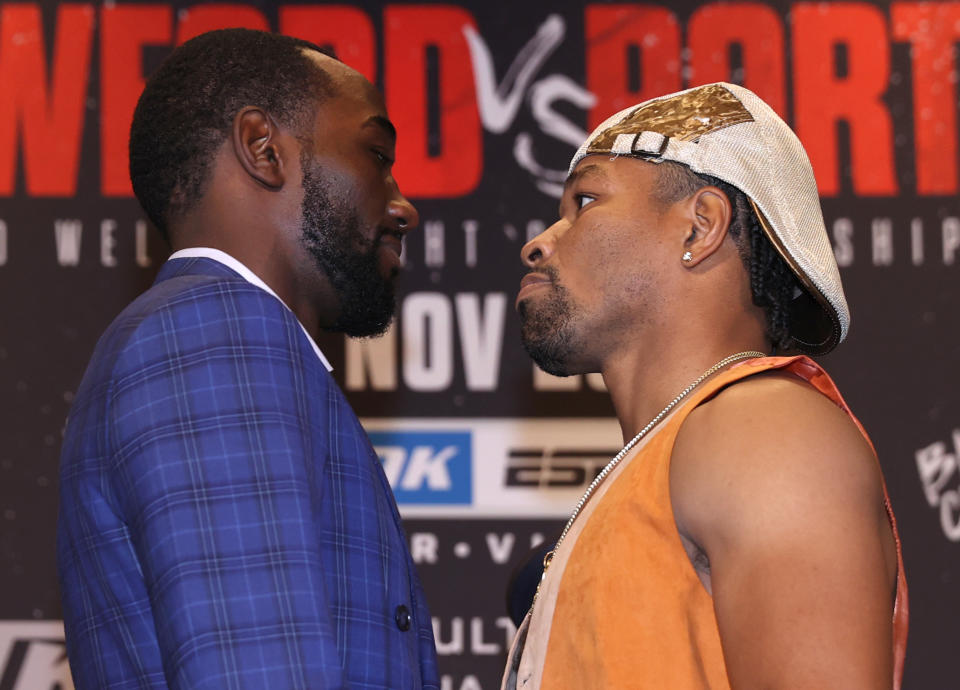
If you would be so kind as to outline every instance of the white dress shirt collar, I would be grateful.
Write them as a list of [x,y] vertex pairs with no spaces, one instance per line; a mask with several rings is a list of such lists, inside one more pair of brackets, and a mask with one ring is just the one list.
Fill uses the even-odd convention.
[[[186,258],[208,258],[220,262],[237,273],[250,283],[260,288],[274,297],[289,310],[289,306],[260,278],[241,262],[225,252],[214,248],[204,247],[190,247],[173,253],[168,260]],[[333,371],[332,367],[314,340],[306,330],[298,318],[297,321],[321,362],[328,371]]]

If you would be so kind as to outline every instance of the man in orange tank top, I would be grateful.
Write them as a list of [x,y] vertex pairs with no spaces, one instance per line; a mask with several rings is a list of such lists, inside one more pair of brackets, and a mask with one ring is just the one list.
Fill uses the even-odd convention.
[[829,353],[847,335],[849,312],[823,220],[812,169],[798,138],[767,104],[743,87],[721,82],[654,99],[617,113],[597,128],[572,159],[556,223],[523,247],[522,259],[529,269],[517,297],[525,348],[543,369],[558,376],[600,371],[609,390],[626,443],[577,506],[546,566],[537,597],[518,634],[504,677],[504,688],[644,688],[674,690],[707,688],[878,689],[899,688],[906,639],[907,595],[896,525],[873,448],[826,373],[804,355]]

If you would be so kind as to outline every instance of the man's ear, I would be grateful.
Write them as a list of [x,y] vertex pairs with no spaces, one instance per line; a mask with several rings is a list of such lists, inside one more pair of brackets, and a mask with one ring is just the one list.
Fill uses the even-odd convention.
[[232,142],[235,154],[240,164],[249,175],[268,188],[275,189],[281,188],[285,181],[284,156],[279,144],[279,129],[275,121],[262,109],[254,106],[246,106],[238,112],[233,121],[232,134]]
[[680,259],[685,267],[693,267],[713,254],[721,245],[727,234],[732,215],[731,205],[726,195],[716,186],[707,186],[700,189],[689,199],[692,227],[684,242]]

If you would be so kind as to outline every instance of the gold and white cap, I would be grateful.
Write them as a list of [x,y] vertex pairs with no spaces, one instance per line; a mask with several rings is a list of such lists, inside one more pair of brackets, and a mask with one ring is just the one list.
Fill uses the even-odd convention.
[[829,352],[847,336],[850,316],[834,254],[824,224],[813,169],[799,140],[789,126],[763,101],[748,89],[733,84],[716,83],[662,96],[620,111],[602,123],[578,150],[570,163],[570,172],[587,155],[622,155],[642,157],[653,162],[671,161],[688,166],[694,172],[716,177],[746,193],[769,239],[805,288],[791,303],[790,332],[799,350],[813,355]]

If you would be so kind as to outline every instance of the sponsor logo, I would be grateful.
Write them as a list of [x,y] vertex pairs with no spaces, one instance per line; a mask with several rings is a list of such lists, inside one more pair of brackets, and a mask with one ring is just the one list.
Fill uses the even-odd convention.
[[428,504],[469,505],[473,499],[472,472],[471,433],[467,431],[422,431],[389,430],[368,432],[375,450],[380,458],[398,504]]
[[511,487],[568,488],[585,486],[594,479],[613,456],[617,453],[619,449],[602,449],[531,447],[511,449],[508,454],[505,476],[505,485]]
[[960,481],[960,468],[957,463],[960,456],[960,429],[954,429],[952,436],[952,448],[945,442],[936,442],[915,452],[915,457],[919,476],[927,501],[931,508],[938,509],[942,528],[946,537],[955,542],[960,541]]
[[460,418],[368,418],[360,420],[371,438],[395,493],[402,517],[466,517],[521,516],[547,518],[565,518],[583,490],[616,452],[620,439],[620,428],[616,418],[508,419]]
[[69,672],[62,621],[6,621],[0,624],[0,653],[2,661],[0,668],[0,690],[73,690],[74,686]]

